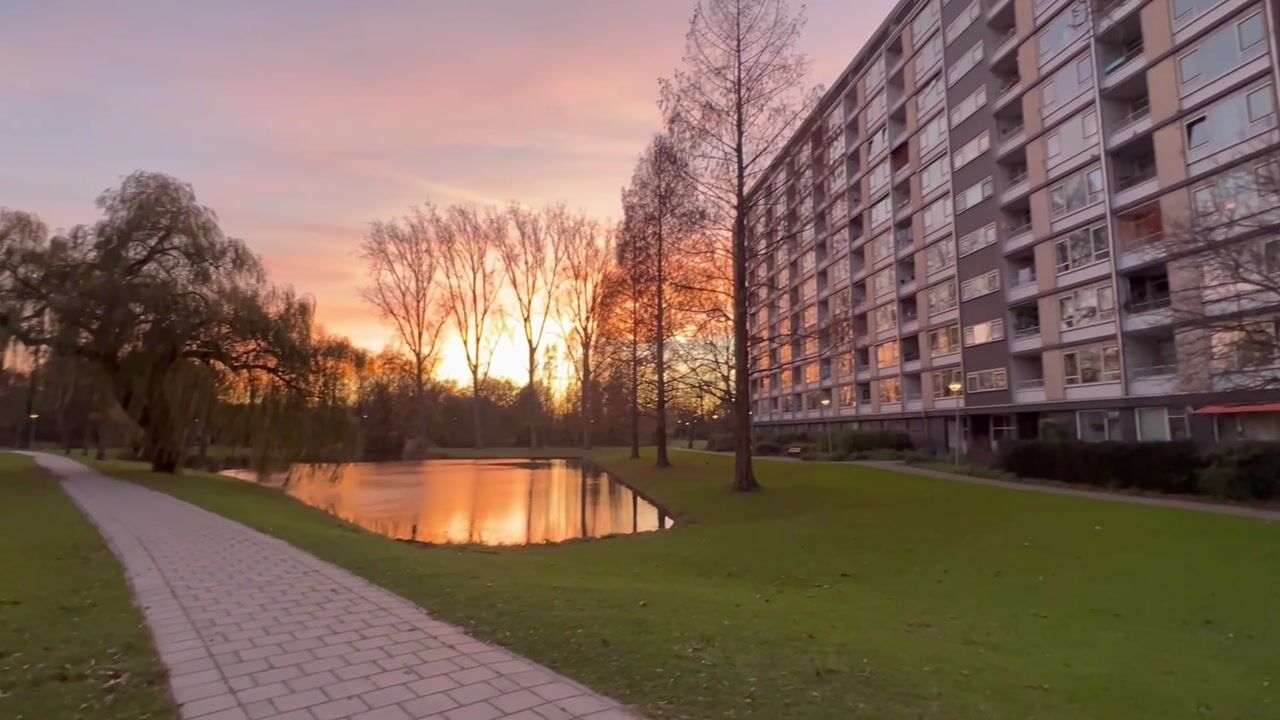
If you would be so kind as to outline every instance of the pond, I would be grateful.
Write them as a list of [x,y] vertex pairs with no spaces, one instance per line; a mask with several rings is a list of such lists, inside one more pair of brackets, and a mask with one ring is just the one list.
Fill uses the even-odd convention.
[[439,544],[526,545],[654,531],[671,527],[672,521],[663,511],[602,470],[575,460],[506,460],[434,460],[418,462],[362,463],[333,467],[295,467],[289,477],[276,476],[266,481],[306,503],[366,529],[392,538]]

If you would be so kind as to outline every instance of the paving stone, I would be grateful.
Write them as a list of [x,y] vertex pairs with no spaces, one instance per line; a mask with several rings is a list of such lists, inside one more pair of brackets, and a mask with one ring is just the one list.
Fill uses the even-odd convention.
[[579,720],[643,720],[622,706],[500,647],[476,639],[410,602],[288,544],[164,494],[105,477],[68,458],[37,454],[37,462],[60,476],[65,489],[106,538],[123,565],[170,676],[170,688],[186,720]]

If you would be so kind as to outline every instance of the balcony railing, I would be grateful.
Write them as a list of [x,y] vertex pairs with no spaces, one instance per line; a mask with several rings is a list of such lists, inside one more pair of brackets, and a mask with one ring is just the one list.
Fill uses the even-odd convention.
[[1015,388],[1018,390],[1037,390],[1044,389],[1045,385],[1045,381],[1043,377],[1039,378],[1033,378],[1021,380],[1016,383]]
[[1126,49],[1123,55],[1110,62],[1104,69],[1104,75],[1110,75],[1117,71],[1135,59],[1141,56],[1144,50],[1144,46],[1140,39],[1138,41],[1129,45]]
[[1006,228],[1006,238],[1013,238],[1029,232],[1031,231],[1032,227],[1030,220],[1016,225],[1008,225]]
[[1166,308],[1171,307],[1171,296],[1167,295],[1158,295],[1153,297],[1130,301],[1126,305],[1127,311],[1134,314],[1149,312]]
[[1009,178],[1008,183],[1009,187],[1015,187],[1028,179],[1029,173],[1025,167],[1013,173]]
[[1014,338],[1028,338],[1038,336],[1042,330],[1038,324],[1037,325],[1024,327],[1015,329],[1014,334]]
[[1133,377],[1138,379],[1155,377],[1168,376],[1176,374],[1176,364],[1161,364],[1157,365],[1134,367],[1132,369]]
[[1036,284],[1038,279],[1035,274],[1027,275],[1020,273],[1014,275],[1010,282],[1009,289],[1016,289]]
[[1156,177],[1156,170],[1154,158],[1150,160],[1137,164],[1132,168],[1132,172],[1117,178],[1117,188],[1122,191],[1129,189]]
[[1116,132],[1123,130],[1150,116],[1150,99],[1145,97],[1130,104],[1129,108],[1125,115],[1119,119]]

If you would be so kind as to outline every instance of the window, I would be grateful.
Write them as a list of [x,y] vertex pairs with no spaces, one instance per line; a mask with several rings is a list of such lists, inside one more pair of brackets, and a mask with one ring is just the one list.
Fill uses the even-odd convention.
[[939,9],[936,3],[930,2],[925,4],[922,10],[911,22],[911,30],[912,38],[917,42],[925,37],[928,32],[936,25],[939,18]]
[[872,134],[868,143],[868,157],[876,157],[888,149],[888,133],[887,126],[882,126]]
[[1102,442],[1122,439],[1120,417],[1120,410],[1097,410],[1095,411],[1079,411],[1077,415],[1078,435],[1080,440],[1090,442]]
[[1042,86],[1042,104],[1045,111],[1074,99],[1091,86],[1092,74],[1092,62],[1089,54],[1085,53],[1075,60],[1056,71]]
[[896,329],[897,325],[898,315],[896,302],[886,304],[875,309],[872,314],[875,330],[879,332]]
[[887,105],[887,99],[885,91],[881,90],[874,95],[868,103],[865,113],[865,121],[870,126],[886,115]]
[[969,394],[973,393],[1003,390],[1007,389],[1007,372],[1005,368],[996,368],[998,369],[985,370],[969,373],[966,378],[966,389]]
[[1272,117],[1274,113],[1274,100],[1270,85],[1248,92],[1247,99],[1248,119],[1252,124]]
[[992,196],[993,192],[993,181],[991,177],[987,177],[956,195],[955,200],[955,209],[956,213],[965,211]]
[[1097,324],[1112,320],[1115,312],[1113,288],[1108,284],[1095,286],[1080,288],[1059,297],[1060,329],[1065,330]]
[[887,232],[872,239],[869,244],[871,259],[873,264],[892,255],[894,251],[892,236]]
[[[958,397],[963,394],[963,380],[961,371],[958,367],[931,372],[932,397],[936,400],[945,398]],[[952,384],[956,386],[955,390],[952,389]]]
[[883,55],[879,55],[870,65],[864,78],[864,82],[868,92],[879,86],[883,82],[886,70],[885,59]]
[[818,383],[820,378],[820,373],[819,364],[812,362],[805,364],[804,368],[805,382],[811,384]]
[[1186,124],[1187,145],[1189,149],[1195,149],[1207,145],[1210,139],[1208,119],[1205,115],[1190,120]]
[[1263,19],[1261,12],[1256,12],[1234,23],[1228,23],[1213,31],[1201,41],[1197,47],[1182,55],[1178,61],[1179,72],[1184,94],[1218,78],[1264,53],[1266,49]]
[[843,385],[838,388],[838,395],[837,400],[839,408],[851,408],[857,405],[854,385]]
[[980,85],[975,91],[965,98],[960,101],[956,106],[951,109],[951,117],[950,121],[953,128],[975,113],[986,104],[987,98],[985,85]]
[[878,381],[879,391],[879,401],[882,403],[897,403],[901,402],[901,390],[900,379],[895,377]]
[[972,48],[959,58],[950,67],[950,71],[947,73],[949,86],[953,85],[977,65],[982,62],[984,55],[983,44],[980,39]]
[[[947,239],[929,246],[924,250],[926,274],[932,274],[945,269],[953,265],[955,260],[955,247],[950,237]],[[1276,245],[1280,248],[1280,241]]]
[[921,194],[926,195],[943,185],[946,181],[949,171],[947,164],[947,156],[942,156],[923,169],[920,174]]
[[1004,338],[1004,322],[1001,318],[964,327],[964,345],[968,347],[997,341]]
[[1046,137],[1046,154],[1049,160],[1073,157],[1097,144],[1098,127],[1096,110],[1091,109],[1067,120]]
[[984,274],[965,280],[961,286],[961,299],[967,301],[1000,290],[1000,270],[992,270]]
[[1101,201],[1103,192],[1102,169],[1095,167],[1072,176],[1052,189],[1050,194],[1052,218],[1056,219],[1075,212]]
[[873,194],[880,190],[889,183],[891,176],[891,170],[889,161],[885,160],[873,168],[869,175],[869,191]]
[[935,35],[921,47],[919,51],[913,59],[914,71],[917,77],[923,76],[925,72],[936,64],[941,57],[943,47],[941,35]]
[[887,196],[871,206],[870,212],[871,224],[874,226],[887,222],[891,217],[892,211],[891,199]]
[[947,27],[945,31],[946,42],[951,43],[970,25],[981,15],[981,9],[979,0],[973,0]]
[[1118,347],[1113,345],[1063,352],[1064,379],[1066,386],[1084,385],[1119,381],[1121,373]]
[[1280,321],[1266,320],[1250,323],[1240,328],[1214,331],[1210,337],[1211,353],[1211,366],[1214,372],[1226,372],[1241,371],[1272,367],[1280,360],[1277,356],[1277,350],[1280,346]]
[[940,73],[917,95],[915,99],[917,112],[917,117],[921,117],[926,112],[934,107],[942,101],[944,92],[943,83]]
[[961,237],[958,243],[959,247],[959,254],[963,256],[967,255],[977,250],[995,243],[997,239],[997,225],[993,223],[986,226]]
[[960,333],[958,323],[947,326],[930,330],[928,334],[928,339],[931,357],[935,358],[946,355],[960,352]]
[[1073,41],[1083,35],[1088,27],[1088,14],[1084,0],[1076,0],[1069,7],[1049,21],[1045,29],[1040,33],[1037,44],[1041,66]]
[[893,293],[895,288],[893,272],[893,268],[889,267],[871,276],[870,283],[874,296],[878,298]]
[[990,138],[989,131],[985,131],[969,141],[953,154],[953,167],[957,170],[977,158],[990,149]]
[[948,224],[952,214],[952,203],[950,197],[945,197],[927,206],[923,214],[923,224],[926,234],[930,233],[943,228]]
[[1015,440],[1017,436],[1016,424],[1013,415],[1001,414],[1003,415],[993,415],[991,419],[991,439],[993,447],[997,447],[1000,443],[1006,440]]
[[1055,253],[1056,269],[1059,274],[1087,266],[1108,259],[1110,255],[1107,225],[1104,223],[1073,232],[1068,236],[1055,242]]
[[954,309],[957,305],[956,283],[952,280],[931,287],[926,290],[926,303],[930,314],[936,314]]
[[899,362],[899,345],[897,341],[893,341],[876,346],[875,351],[877,367],[884,368],[897,366]]
[[918,138],[919,151],[922,156],[937,146],[946,138],[947,128],[946,119],[943,114],[940,114],[929,122],[925,126],[920,132]]
[[1134,409],[1138,436],[1139,441],[1168,441],[1181,440],[1189,438],[1186,408],[1147,407]]

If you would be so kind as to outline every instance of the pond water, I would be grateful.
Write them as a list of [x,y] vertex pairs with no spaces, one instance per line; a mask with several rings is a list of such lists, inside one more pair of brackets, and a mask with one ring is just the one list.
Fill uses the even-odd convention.
[[672,526],[671,520],[660,509],[605,472],[573,460],[432,460],[419,462],[362,463],[333,467],[295,467],[288,477],[276,476],[267,480],[301,501],[376,533],[397,539],[442,544],[475,544],[505,546],[561,542],[567,540],[654,531]]

